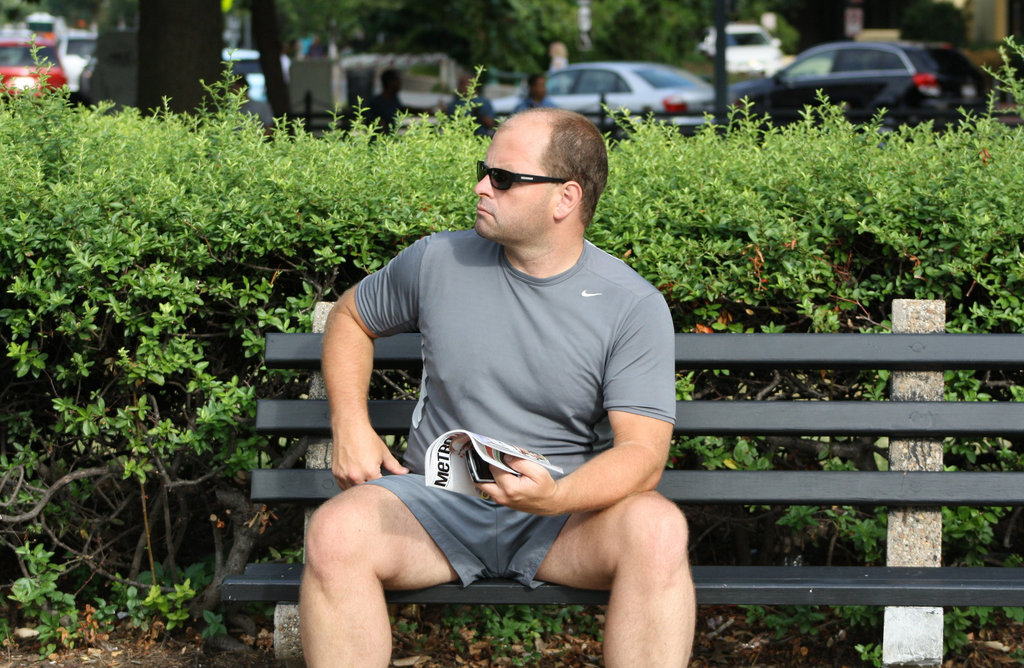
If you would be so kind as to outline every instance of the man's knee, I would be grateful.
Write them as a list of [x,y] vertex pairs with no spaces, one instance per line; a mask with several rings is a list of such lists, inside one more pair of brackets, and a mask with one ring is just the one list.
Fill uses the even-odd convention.
[[366,555],[363,550],[374,541],[366,539],[378,510],[374,493],[383,490],[353,488],[333,498],[319,507],[313,514],[306,531],[305,550],[305,567],[311,574],[322,576],[339,572],[338,567],[347,564],[365,562]]
[[652,566],[668,569],[687,567],[688,562],[688,527],[684,514],[674,503],[654,492],[632,496],[627,502],[623,524],[627,533],[626,544],[646,561],[653,562]]

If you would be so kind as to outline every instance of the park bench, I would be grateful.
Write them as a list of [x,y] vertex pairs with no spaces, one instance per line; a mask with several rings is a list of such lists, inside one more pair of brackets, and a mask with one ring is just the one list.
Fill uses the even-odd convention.
[[[1024,568],[942,566],[941,547],[941,506],[1024,506],[1024,472],[963,472],[942,470],[942,439],[953,437],[1024,437],[1024,402],[943,402],[943,370],[1024,370],[1024,334],[945,334],[943,301],[894,301],[893,333],[827,334],[676,334],[676,363],[678,370],[887,370],[892,372],[888,400],[693,400],[677,402],[676,436],[873,437],[889,439],[889,471],[757,470],[667,470],[657,489],[683,507],[796,505],[888,507],[887,565],[825,566],[694,564],[693,572],[699,604],[812,605],[886,605],[883,647],[886,665],[940,665],[942,652],[942,606],[1024,606]],[[305,469],[260,469],[252,472],[251,499],[272,506],[285,503],[317,504],[338,492],[326,456],[331,430],[321,384],[311,389],[309,400],[260,399],[255,428],[266,435],[310,437],[313,441]],[[275,641],[278,657],[286,662],[301,656],[296,629],[301,564],[255,563],[223,582],[223,600],[277,602]],[[452,583],[422,590],[387,592],[388,601],[396,603],[513,604],[606,604],[607,593],[546,584],[531,590],[511,581],[489,580],[464,588]],[[266,338],[266,367],[317,370],[320,364],[320,333],[269,333]],[[419,334],[403,334],[376,341],[375,368],[416,370],[420,365]],[[406,433],[415,400],[371,400],[369,415],[382,436]],[[330,304],[319,304],[317,321],[322,323]]]

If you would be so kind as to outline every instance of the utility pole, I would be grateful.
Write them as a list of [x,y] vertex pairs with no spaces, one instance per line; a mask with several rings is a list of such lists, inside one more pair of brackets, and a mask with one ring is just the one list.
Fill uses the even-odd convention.
[[577,0],[578,13],[577,13],[579,37],[579,47],[581,51],[589,51],[592,47],[592,43],[590,33],[592,27],[591,10],[591,0]]
[[728,85],[726,67],[726,56],[727,38],[726,34],[727,14],[727,6],[731,0],[715,0],[714,12],[715,50],[713,60],[714,67],[715,111],[716,124],[725,124],[728,104]]

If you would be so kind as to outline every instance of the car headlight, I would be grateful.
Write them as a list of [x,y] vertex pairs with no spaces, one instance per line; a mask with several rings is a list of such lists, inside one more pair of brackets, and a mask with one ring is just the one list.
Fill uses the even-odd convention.
[[38,80],[34,77],[26,76],[15,76],[8,79],[6,82],[7,88],[26,89],[34,87],[38,84]]

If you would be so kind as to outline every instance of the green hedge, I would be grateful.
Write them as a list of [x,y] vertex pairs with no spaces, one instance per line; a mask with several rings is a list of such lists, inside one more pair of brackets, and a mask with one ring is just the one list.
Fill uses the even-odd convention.
[[[26,617],[61,609],[65,619],[90,600],[130,605],[138,623],[185,608],[218,629],[216,582],[224,573],[287,543],[272,509],[251,507],[244,498],[248,469],[291,464],[300,454],[293,443],[268,440],[252,432],[255,397],[303,392],[302,380],[261,367],[262,337],[269,330],[308,330],[313,303],[331,298],[423,234],[472,225],[474,164],[487,150],[468,117],[409,123],[401,137],[380,137],[362,127],[317,138],[284,124],[269,141],[221,85],[219,106],[190,117],[70,107],[60,96],[18,96],[0,101],[0,167],[8,179],[0,192],[0,341],[6,354],[0,360],[0,539],[32,576],[15,582],[11,594]],[[654,122],[635,123],[610,152],[611,175],[589,237],[633,266],[666,293],[679,331],[885,331],[892,298],[946,298],[950,331],[1007,332],[1024,328],[1024,273],[1020,244],[1024,231],[1024,139],[1019,129],[987,117],[966,119],[957,129],[935,134],[928,125],[883,132],[881,123],[851,127],[835,108],[825,107],[795,125],[778,128],[738,113],[729,124],[687,137]],[[880,560],[879,518],[845,509],[795,509],[783,514],[751,509],[734,517],[738,533],[786,525],[800,556],[818,556],[835,534],[850,562]],[[831,456],[754,440],[680,440],[672,456],[675,466],[848,467],[877,464],[879,444],[856,444],[859,456]],[[947,512],[947,540],[954,560],[1019,562],[1020,541],[996,555],[1005,510]],[[947,464],[1021,468],[1018,443],[950,443]],[[755,393],[770,380],[694,374],[680,379],[680,396]],[[1020,397],[1019,377],[950,376],[951,398]],[[880,393],[879,380],[794,377],[785,392],[812,385],[851,394]],[[712,536],[710,552],[732,539]]]

